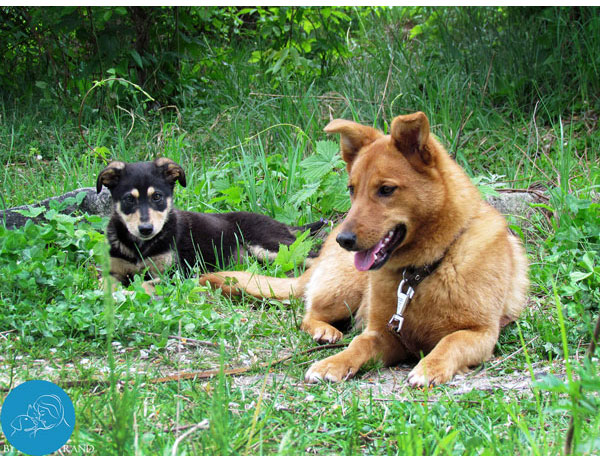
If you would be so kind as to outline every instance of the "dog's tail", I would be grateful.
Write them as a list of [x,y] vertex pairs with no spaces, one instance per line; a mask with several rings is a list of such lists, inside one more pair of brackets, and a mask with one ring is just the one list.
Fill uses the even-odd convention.
[[268,298],[280,300],[286,300],[292,297],[303,297],[304,295],[306,286],[310,278],[311,271],[310,267],[305,273],[296,278],[279,278],[266,276],[248,272],[234,271],[213,273],[202,275],[199,280],[200,285],[204,285],[208,283],[214,288],[221,288],[225,294],[236,296],[246,293],[258,298]]
[[320,220],[312,223],[299,226],[290,226],[289,229],[293,232],[303,232],[306,230],[310,230],[309,236],[313,236],[326,225],[330,223],[327,219],[321,218]]

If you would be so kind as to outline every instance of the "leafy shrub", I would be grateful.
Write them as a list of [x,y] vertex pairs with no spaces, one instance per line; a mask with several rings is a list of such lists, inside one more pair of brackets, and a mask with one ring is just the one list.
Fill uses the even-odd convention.
[[[50,344],[61,345],[71,336],[79,333],[96,334],[93,320],[102,310],[102,294],[96,277],[95,260],[102,253],[104,236],[98,231],[101,221],[88,216],[90,223],[81,221],[74,217],[63,215],[54,208],[44,213],[48,223],[37,225],[29,220],[22,229],[10,230],[0,227],[0,265],[3,269],[2,296],[0,300],[0,325],[5,329],[17,329],[24,340],[29,340],[42,335]],[[43,212],[38,209],[27,214],[35,217]]]

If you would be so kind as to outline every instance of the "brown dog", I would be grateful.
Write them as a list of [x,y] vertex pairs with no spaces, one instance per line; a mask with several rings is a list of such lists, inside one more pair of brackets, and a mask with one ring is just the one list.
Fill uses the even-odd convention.
[[330,234],[318,258],[307,272],[295,279],[280,279],[235,272],[206,275],[203,279],[234,294],[242,290],[254,295],[285,299],[291,294],[305,297],[306,313],[301,327],[318,341],[335,343],[343,335],[330,324],[354,315],[366,322],[365,330],[352,341],[346,350],[312,365],[304,377],[309,383],[320,380],[339,381],[352,377],[370,359],[382,359],[387,366],[412,357],[420,360],[408,377],[411,386],[446,383],[456,374],[490,358],[502,326],[517,318],[525,303],[528,281],[526,256],[520,243],[509,231],[503,217],[484,201],[467,176],[430,133],[429,121],[422,112],[394,118],[388,137],[370,127],[343,120],[334,120],[325,129],[326,133],[340,133],[342,155],[347,165],[352,206],[343,223]]

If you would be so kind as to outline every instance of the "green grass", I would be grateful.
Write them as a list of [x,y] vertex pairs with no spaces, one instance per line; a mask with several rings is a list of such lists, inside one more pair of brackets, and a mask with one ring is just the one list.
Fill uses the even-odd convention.
[[[147,160],[164,154],[184,166],[189,186],[176,189],[176,207],[199,211],[248,210],[268,214],[287,223],[306,223],[322,217],[339,218],[347,209],[345,169],[336,151],[337,140],[321,132],[331,116],[354,119],[386,130],[394,115],[419,110],[427,112],[434,132],[472,177],[485,189],[544,187],[550,202],[533,208],[531,218],[508,218],[527,246],[532,284],[528,306],[519,320],[502,331],[493,359],[466,381],[490,379],[493,385],[458,394],[461,383],[425,390],[410,390],[403,380],[410,366],[387,369],[372,361],[355,379],[343,384],[304,385],[302,376],[311,363],[336,351],[308,351],[316,345],[298,326],[304,312],[300,300],[285,304],[248,298],[231,300],[176,275],[165,277],[155,300],[146,296],[138,279],[129,290],[107,300],[97,277],[105,255],[102,220],[77,221],[50,210],[47,224],[0,231],[0,386],[3,394],[24,380],[44,378],[64,385],[76,406],[77,424],[70,442],[74,454],[172,454],[205,455],[561,455],[571,416],[575,417],[575,454],[600,453],[597,353],[591,363],[583,359],[598,315],[600,288],[598,188],[600,184],[598,114],[592,63],[565,68],[558,54],[548,55],[530,70],[521,58],[541,53],[543,43],[524,40],[532,33],[523,26],[504,49],[496,47],[492,32],[475,41],[469,28],[457,28],[418,11],[410,17],[396,9],[370,24],[360,23],[349,35],[351,54],[328,79],[282,78],[276,82],[248,60],[253,45],[235,47],[226,58],[231,65],[211,69],[212,86],[202,90],[198,99],[183,97],[176,110],[153,112],[134,105],[135,128],[128,137],[131,115],[109,104],[87,107],[82,121],[86,139],[98,152],[92,153],[78,135],[77,116],[50,105],[4,102],[0,108],[0,199],[9,208],[85,186],[93,186],[106,159]],[[598,36],[576,33],[567,45],[567,19],[557,12],[547,19],[560,43],[590,56]],[[243,374],[156,384],[150,380],[179,372],[237,368],[252,367]],[[290,257],[265,267],[250,258],[235,267],[279,276],[303,249],[292,249]],[[558,71],[554,88],[543,62],[559,64],[581,87],[567,95],[565,77]],[[403,27],[410,18],[430,30],[410,40],[403,36]],[[513,75],[539,76],[535,101],[528,98],[528,82],[512,79]],[[502,387],[519,377],[529,381],[531,371],[538,372],[534,385],[512,390]],[[456,21],[477,21],[477,10],[447,10]],[[599,21],[591,14],[581,28],[590,31]],[[268,369],[265,365],[286,355],[291,358]],[[212,348],[192,340],[213,342]]]

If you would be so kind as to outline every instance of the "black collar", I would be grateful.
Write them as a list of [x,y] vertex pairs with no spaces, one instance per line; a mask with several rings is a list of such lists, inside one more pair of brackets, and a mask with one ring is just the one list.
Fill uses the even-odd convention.
[[414,296],[416,286],[422,282],[427,277],[431,275],[445,258],[449,250],[465,231],[466,227],[459,231],[447,248],[445,250],[440,258],[434,262],[420,267],[409,266],[402,269],[402,279],[398,287],[397,296],[397,308],[396,313],[392,316],[387,325],[389,330],[399,339],[402,341],[400,332],[404,321],[403,313],[406,308]]
[[445,252],[442,257],[433,263],[418,267],[409,266],[402,269],[403,275],[403,281],[405,281],[405,284],[414,289],[417,285],[434,272],[443,260],[446,254]]

